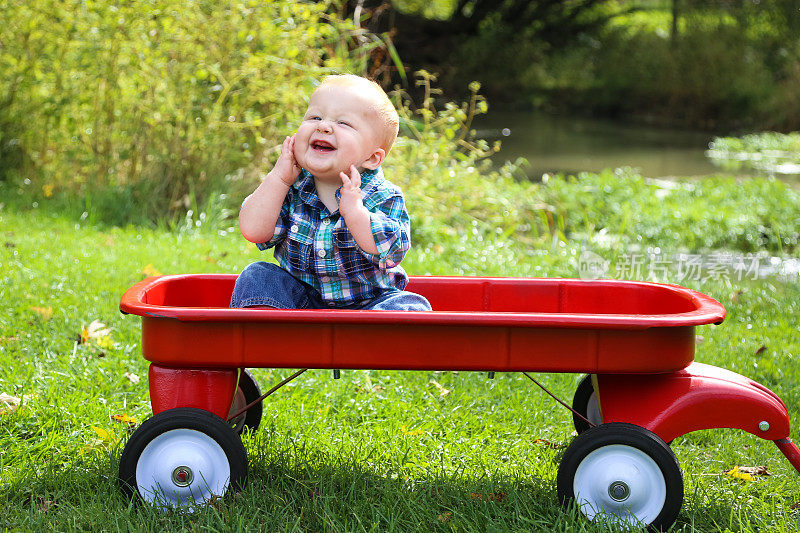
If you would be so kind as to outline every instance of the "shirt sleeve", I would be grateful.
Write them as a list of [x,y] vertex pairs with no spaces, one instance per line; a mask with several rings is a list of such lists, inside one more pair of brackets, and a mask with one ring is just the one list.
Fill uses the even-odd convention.
[[382,270],[388,270],[400,264],[410,247],[410,221],[402,194],[394,194],[373,206],[367,208],[370,213],[370,219],[372,234],[379,254],[370,254],[362,250],[363,255]]
[[[257,248],[262,251],[266,250],[275,246],[285,239],[286,235],[287,235],[288,219],[290,215],[289,210],[290,201],[289,200],[289,194],[284,201],[271,238],[268,241],[260,243],[256,243]],[[249,195],[242,203],[242,208],[250,197]]]

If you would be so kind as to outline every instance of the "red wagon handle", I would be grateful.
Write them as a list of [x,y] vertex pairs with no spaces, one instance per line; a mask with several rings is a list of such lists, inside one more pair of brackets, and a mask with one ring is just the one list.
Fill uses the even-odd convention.
[[789,438],[785,438],[773,441],[779,449],[796,470],[800,473],[800,450],[796,444]]

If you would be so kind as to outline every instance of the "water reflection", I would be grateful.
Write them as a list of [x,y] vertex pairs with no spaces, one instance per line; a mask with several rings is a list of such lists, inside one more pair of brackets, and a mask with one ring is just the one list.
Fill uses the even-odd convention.
[[724,169],[715,165],[705,154],[713,138],[721,133],[663,128],[644,125],[626,124],[610,120],[578,118],[529,112],[507,112],[491,111],[488,115],[477,117],[475,127],[479,136],[490,141],[501,140],[502,149],[494,158],[498,163],[524,156],[530,163],[529,176],[537,179],[544,173],[573,173],[625,166],[638,168],[645,177],[659,178],[704,176],[722,172],[743,175],[758,174],[758,169],[730,166]]

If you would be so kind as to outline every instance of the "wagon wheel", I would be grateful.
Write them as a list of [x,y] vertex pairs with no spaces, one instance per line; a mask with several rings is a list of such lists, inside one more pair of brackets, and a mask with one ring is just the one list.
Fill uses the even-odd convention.
[[[595,425],[602,424],[602,418],[598,401],[597,396],[593,388],[591,375],[586,375],[579,383],[573,397],[572,408]],[[573,419],[574,427],[579,435],[591,427],[587,422],[573,413]]]
[[131,436],[121,455],[118,475],[122,490],[131,497],[139,496],[146,503],[162,509],[177,508],[181,507],[191,509],[202,503],[225,495],[228,491],[241,489],[247,474],[247,459],[245,450],[238,435],[224,420],[204,410],[193,408],[175,408],[157,414],[143,423]]
[[624,423],[608,423],[591,428],[577,436],[566,450],[559,467],[557,477],[557,491],[560,502],[566,507],[574,501],[582,513],[591,520],[600,516],[627,527],[646,525],[653,529],[666,529],[673,524],[682,505],[684,487],[679,465],[672,451],[657,435],[641,427]]
[[[234,414],[261,396],[261,391],[253,375],[248,370],[243,369],[240,376],[238,386],[236,390],[229,414]],[[229,421],[232,425],[237,434],[241,435],[246,427],[255,432],[259,425],[262,417],[262,403],[259,402],[237,417]]]

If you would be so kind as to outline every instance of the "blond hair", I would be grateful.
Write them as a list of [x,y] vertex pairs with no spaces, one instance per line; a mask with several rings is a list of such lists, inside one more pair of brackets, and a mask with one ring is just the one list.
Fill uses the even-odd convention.
[[394,106],[381,86],[373,80],[355,75],[346,74],[342,75],[330,75],[323,78],[317,90],[327,86],[339,86],[356,88],[360,94],[366,97],[371,101],[373,109],[380,123],[381,135],[380,147],[388,154],[397,136],[399,128],[399,116]]

